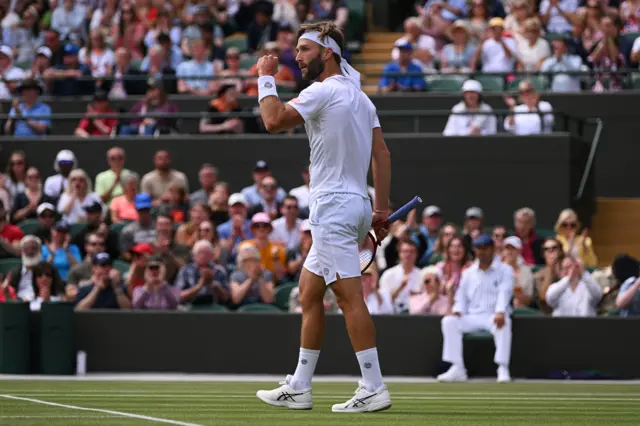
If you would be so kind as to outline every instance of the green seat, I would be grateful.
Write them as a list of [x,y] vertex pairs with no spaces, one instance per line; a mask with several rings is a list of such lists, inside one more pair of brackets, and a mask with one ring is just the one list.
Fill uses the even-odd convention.
[[473,78],[482,84],[483,92],[504,92],[504,78],[499,76],[483,75],[477,75]]
[[138,59],[132,59],[130,63],[130,68],[134,69],[135,70],[140,70],[141,64],[142,64],[142,60]]
[[132,222],[130,221],[122,221],[124,222],[120,222],[112,224],[109,227],[110,230],[116,233],[121,233],[122,229],[126,226]]
[[127,262],[119,259],[116,259],[113,263],[113,267],[117,270],[124,276],[124,274],[128,273],[130,267],[130,263]]
[[228,312],[229,310],[225,306],[217,304],[203,304],[201,305],[192,305],[189,310],[191,311],[206,312],[204,311],[211,312]]
[[633,89],[640,90],[640,73],[636,73],[632,74],[632,87]]
[[249,70],[256,64],[258,59],[256,56],[252,55],[242,58],[239,65],[241,70]]
[[459,92],[461,91],[464,80],[463,78],[455,76],[448,76],[443,75],[432,78],[427,85],[429,92],[443,92],[448,93]]
[[550,238],[555,236],[556,234],[555,230],[546,228],[536,228],[535,233],[536,231],[537,236],[544,239],[545,238]]
[[545,267],[545,265],[534,265],[531,267],[532,273],[536,274],[534,273],[536,273]]
[[464,338],[470,340],[493,340],[493,337],[491,333],[487,331],[478,331],[480,332],[466,333],[464,334]]
[[275,290],[274,299],[273,303],[284,311],[288,311],[289,307],[289,298],[291,291],[299,284],[295,283],[284,283],[278,286]]
[[226,38],[223,43],[224,48],[227,49],[233,47],[237,48],[241,53],[246,53],[248,50],[248,42],[246,37],[239,37],[233,36],[230,38]]
[[513,316],[544,316],[544,314],[540,311],[539,310],[527,307],[518,307],[520,308],[515,308],[513,311]]
[[70,226],[70,230],[69,232],[71,236],[73,236],[77,234],[81,231],[85,229],[87,225],[86,223],[76,223],[71,225]]
[[603,316],[614,317],[620,316],[620,311],[619,309],[616,309],[609,311]]
[[18,223],[18,225],[25,235],[31,235],[35,233],[40,226],[40,223],[38,219],[26,219]]
[[531,81],[531,82],[538,91],[543,91],[547,90],[548,84],[548,80],[546,76],[538,75],[540,76],[535,76],[521,77],[517,78],[510,82],[507,86],[507,90],[512,92],[518,90],[518,86],[521,81],[527,80]]
[[[349,16],[346,29],[346,40],[353,41],[359,42],[363,41],[363,36],[365,32],[366,0],[347,0],[346,2],[349,12]],[[352,51],[354,50],[351,42],[349,46]]]
[[592,273],[598,269],[597,267],[587,267],[586,270],[590,273]]
[[269,304],[256,303],[254,304],[250,304],[242,306],[238,308],[237,312],[254,312],[275,313],[282,313],[281,309],[273,305]]
[[17,267],[21,266],[21,259],[17,258],[9,258],[7,259],[0,259],[0,273],[2,274],[3,278],[6,277],[7,273]]

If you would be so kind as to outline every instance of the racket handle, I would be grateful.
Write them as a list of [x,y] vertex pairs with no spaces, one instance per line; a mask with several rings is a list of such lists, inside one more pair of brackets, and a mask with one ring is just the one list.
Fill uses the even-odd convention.
[[390,215],[388,219],[389,223],[394,222],[406,216],[412,210],[422,203],[422,199],[418,196],[416,196],[409,202],[397,210],[391,215]]

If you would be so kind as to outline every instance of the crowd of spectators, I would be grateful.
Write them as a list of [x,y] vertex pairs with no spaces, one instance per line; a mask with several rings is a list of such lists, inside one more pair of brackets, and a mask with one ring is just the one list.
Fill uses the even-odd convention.
[[[295,313],[300,307],[296,284],[313,240],[308,219],[309,171],[303,169],[299,187],[283,190],[265,160],[256,162],[245,188],[230,188],[213,164],[201,165],[197,182],[189,182],[185,174],[173,168],[169,152],[161,150],[154,153],[154,169],[141,176],[126,168],[126,152],[116,146],[107,152],[107,169],[90,179],[69,149],[58,152],[51,172],[29,166],[29,160],[21,150],[12,153],[0,184],[0,264],[5,272],[0,289],[1,300],[22,299],[36,309],[44,302],[64,301],[74,303],[77,309],[210,309],[221,306],[231,310],[250,305],[278,305]],[[592,316],[620,310],[621,315],[640,314],[640,262],[628,256],[618,256],[609,268],[597,269],[598,260],[587,228],[582,226],[576,213],[569,209],[561,211],[553,231],[536,228],[535,212],[527,206],[514,212],[514,223],[492,226],[480,207],[469,207],[460,226],[445,220],[456,215],[446,212],[433,205],[411,212],[405,221],[395,222],[378,250],[376,262],[363,273],[363,295],[372,314],[450,314],[464,271],[476,264],[475,255],[480,241],[491,249],[494,261],[508,266],[514,273],[512,307],[559,316]],[[326,312],[340,312],[330,288],[325,298]],[[280,289],[286,289],[284,302],[275,299]]]
[[[465,74],[477,72],[503,74],[507,83],[516,78],[514,73],[550,73],[549,78],[540,80],[554,92],[573,92],[589,89],[597,92],[620,90],[624,79],[617,71],[637,68],[640,57],[640,11],[637,0],[544,0],[540,2],[524,0],[429,0],[416,5],[416,16],[408,17],[404,23],[405,34],[397,40],[379,85],[380,92],[409,91],[421,91],[429,89],[430,74]],[[577,76],[582,71],[584,79]],[[426,73],[426,78],[418,76]]]

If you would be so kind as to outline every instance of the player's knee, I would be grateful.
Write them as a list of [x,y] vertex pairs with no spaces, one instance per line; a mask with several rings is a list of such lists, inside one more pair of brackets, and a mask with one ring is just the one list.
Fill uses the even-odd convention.
[[308,287],[301,287],[300,290],[300,304],[302,308],[303,312],[312,309],[314,306],[323,305],[323,300],[324,294],[318,291],[314,291]]

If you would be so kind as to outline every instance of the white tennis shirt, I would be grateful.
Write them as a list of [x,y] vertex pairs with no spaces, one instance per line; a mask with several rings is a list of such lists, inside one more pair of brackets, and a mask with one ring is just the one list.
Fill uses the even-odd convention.
[[328,77],[322,82],[316,82],[301,92],[297,98],[290,100],[289,105],[298,111],[303,118],[310,145],[310,200],[323,194],[338,193],[352,193],[368,198],[367,175],[370,163],[372,147],[372,130],[380,126],[374,105],[364,92],[357,88],[342,75]]

